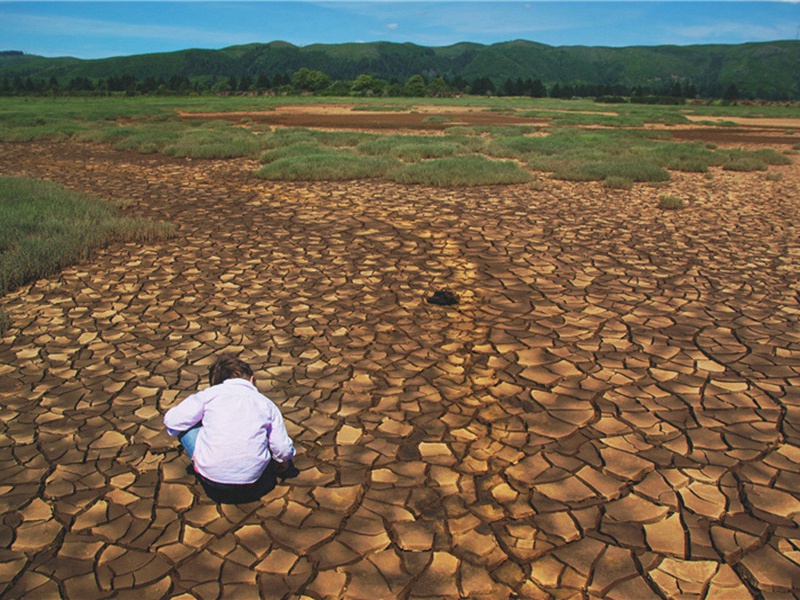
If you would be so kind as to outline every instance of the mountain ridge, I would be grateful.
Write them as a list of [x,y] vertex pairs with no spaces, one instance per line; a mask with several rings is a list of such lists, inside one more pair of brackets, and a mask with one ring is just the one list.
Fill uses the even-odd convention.
[[717,95],[730,85],[735,85],[743,94],[770,99],[800,98],[800,41],[784,40],[728,45],[722,44],[609,47],[605,46],[551,46],[527,40],[516,40],[488,45],[466,42],[445,46],[423,46],[411,43],[375,42],[297,46],[277,39],[268,43],[251,43],[216,49],[191,48],[177,51],[95,59],[64,57],[51,58],[8,51],[0,52],[0,78],[23,78],[67,80],[80,77],[96,80],[124,75],[167,79],[174,76],[207,81],[227,77],[248,77],[289,75],[302,68],[321,71],[335,80],[352,80],[362,74],[389,80],[404,81],[413,76],[473,79],[488,78],[498,85],[506,79],[537,79],[548,85],[582,83],[635,86],[674,81],[692,82],[702,94]]

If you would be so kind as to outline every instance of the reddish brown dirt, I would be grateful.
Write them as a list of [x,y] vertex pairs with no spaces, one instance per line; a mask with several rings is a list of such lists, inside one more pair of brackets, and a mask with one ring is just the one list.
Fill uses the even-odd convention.
[[[522,125],[543,127],[548,125],[550,119],[526,117],[510,112],[491,111],[479,108],[415,107],[407,112],[393,111],[357,111],[348,105],[303,105],[299,106],[285,106],[266,111],[251,111],[183,113],[183,117],[189,119],[218,119],[236,121],[248,120],[258,123],[282,127],[306,127],[311,128],[384,131],[391,130],[416,130],[441,131],[455,125],[476,126],[493,126]],[[713,127],[703,124],[667,128],[676,140],[713,142],[721,145],[764,144],[794,145],[800,142],[800,119],[740,119],[736,127]]]

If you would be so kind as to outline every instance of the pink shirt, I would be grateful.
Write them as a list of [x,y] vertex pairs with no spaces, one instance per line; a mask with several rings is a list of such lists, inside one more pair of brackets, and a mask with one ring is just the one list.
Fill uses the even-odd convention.
[[279,462],[286,462],[295,455],[293,443],[288,434],[280,411],[273,402],[261,394],[250,381],[243,379],[228,379],[222,383],[203,390],[188,397],[167,412],[163,420],[170,435],[177,435],[202,422],[192,459],[196,470],[203,476],[212,481],[225,484],[246,484],[256,482],[272,458]]

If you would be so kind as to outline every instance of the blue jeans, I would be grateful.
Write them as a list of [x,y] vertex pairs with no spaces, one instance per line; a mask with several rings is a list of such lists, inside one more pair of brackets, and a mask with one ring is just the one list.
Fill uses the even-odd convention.
[[192,458],[195,451],[196,441],[202,425],[201,423],[178,435],[178,439],[184,448],[189,458]]

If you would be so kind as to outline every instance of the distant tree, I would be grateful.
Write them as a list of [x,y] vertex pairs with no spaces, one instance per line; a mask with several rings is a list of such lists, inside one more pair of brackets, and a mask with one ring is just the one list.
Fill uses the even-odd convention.
[[241,92],[245,92],[250,91],[251,87],[253,84],[252,79],[247,75],[243,75],[238,83],[237,90]]
[[734,101],[739,99],[739,90],[735,84],[731,83],[726,89],[724,94],[723,99],[727,101]]
[[424,78],[420,75],[414,75],[408,79],[405,85],[405,95],[411,97],[422,97],[426,95],[427,91],[427,85]]
[[478,77],[470,85],[470,93],[474,95],[484,95],[493,93],[495,90],[494,84],[489,77]]
[[545,86],[540,79],[532,80],[529,96],[536,98],[542,98],[547,97],[547,91]]
[[211,88],[211,92],[215,94],[226,93],[232,91],[231,85],[230,84],[230,80],[223,80],[217,82],[213,84]]
[[270,80],[267,75],[262,73],[258,77],[256,83],[256,89],[259,91],[265,91],[271,88],[271,84]]
[[469,83],[460,75],[456,75],[450,83],[450,86],[454,89],[463,92],[467,90]]
[[381,94],[387,83],[370,75],[362,74],[355,79],[351,85],[350,90],[359,95],[376,95]]
[[438,77],[431,82],[428,87],[428,95],[435,97],[442,97],[446,96],[449,92],[449,88],[445,81],[442,77]]
[[331,78],[326,74],[317,70],[312,70],[304,67],[292,75],[291,84],[298,92],[317,92],[325,89],[332,84]]

